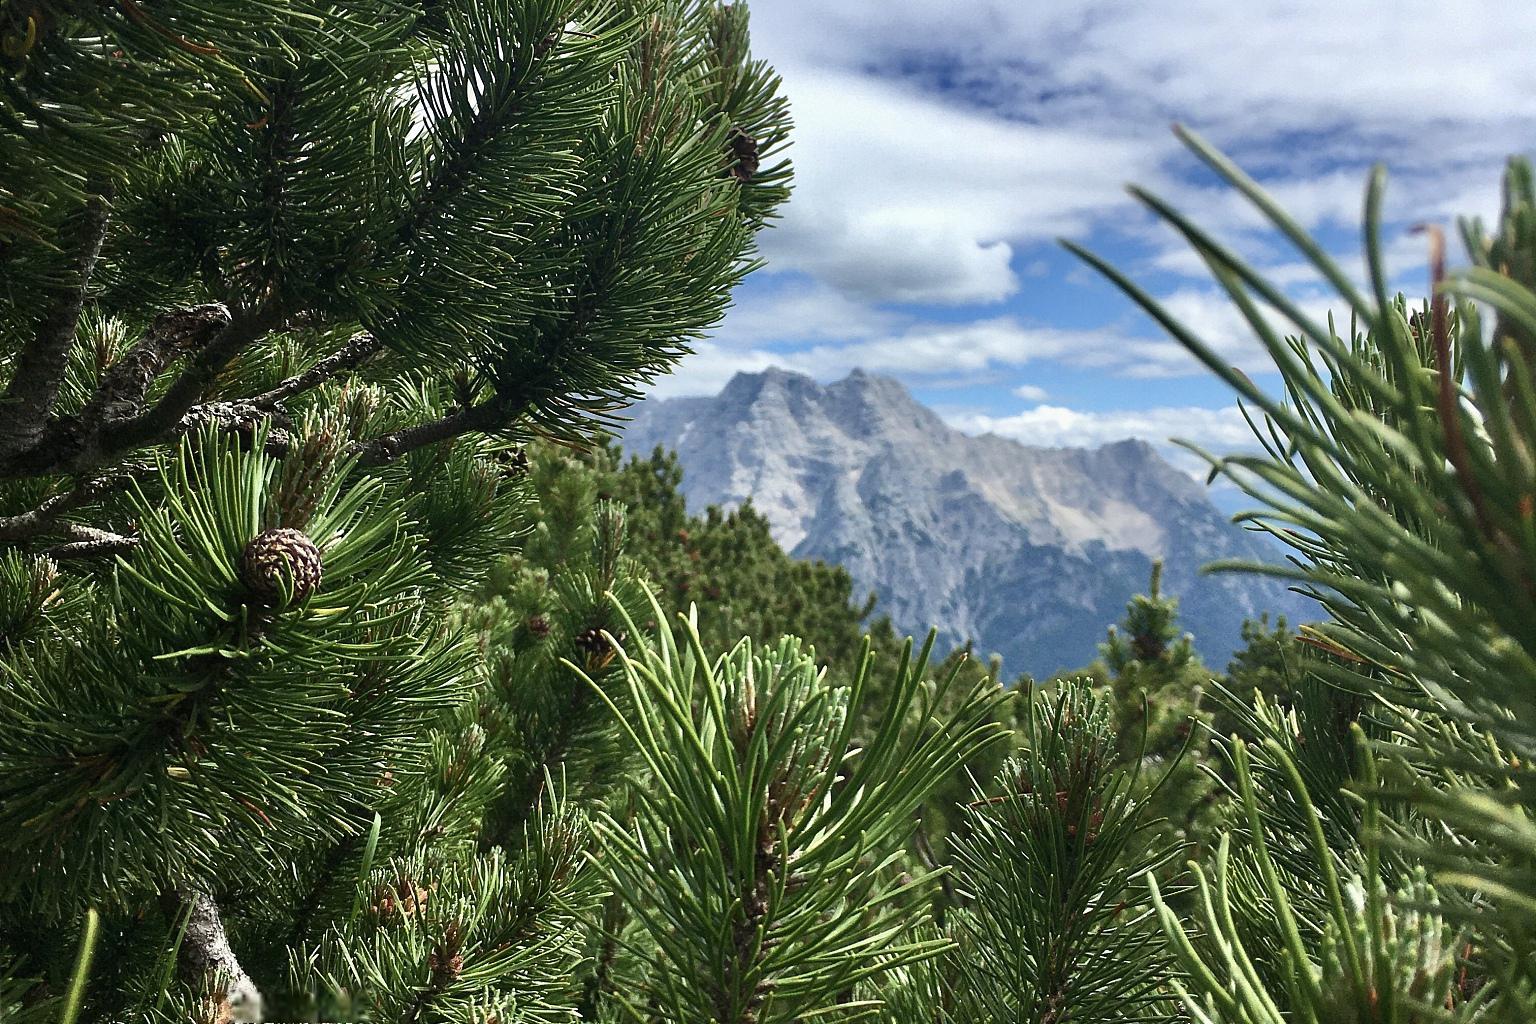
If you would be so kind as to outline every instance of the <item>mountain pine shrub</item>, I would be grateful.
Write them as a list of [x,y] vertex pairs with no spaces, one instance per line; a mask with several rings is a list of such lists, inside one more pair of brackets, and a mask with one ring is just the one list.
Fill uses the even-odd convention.
[[[1210,462],[1263,506],[1247,520],[1294,549],[1286,574],[1324,613],[1298,636],[1283,689],[1226,690],[1207,776],[1226,798],[1187,874],[1168,865],[1186,846],[1158,809],[1179,714],[1116,723],[1162,662],[1193,672],[1156,585],[1106,652],[1120,689],[1067,679],[1002,697],[993,671],[929,662],[932,647],[816,653],[782,629],[863,619],[838,578],[801,578],[763,555],[761,523],[714,523],[712,560],[793,592],[715,616],[680,562],[638,558],[651,531],[692,529],[555,469],[535,486],[529,439],[579,448],[718,319],[786,185],[786,110],[771,72],[748,54],[745,7],[693,1],[348,3],[123,0],[120,4],[6,3],[0,16],[0,676],[0,1020],[657,1021],[774,1024],[808,1021],[1524,1022],[1536,1018],[1536,697],[1536,464],[1536,194],[1527,164],[1511,162],[1499,224],[1463,227],[1471,267],[1448,275],[1434,235],[1435,295],[1418,310],[1391,296],[1381,258],[1379,173],[1365,202],[1367,287],[1360,288],[1260,189],[1197,138],[1191,147],[1263,212],[1339,293],[1339,321],[1318,322],[1174,208],[1137,193],[1195,246],[1275,362],[1284,392],[1263,391],[1116,270],[1083,252],[1243,397],[1264,450]],[[947,802],[943,858],[928,844],[934,800]]]
[[1251,736],[1223,742],[1239,807],[1213,855],[1192,866],[1199,899],[1191,922],[1155,896],[1182,973],[1172,979],[1191,1018],[1201,1022],[1523,1020],[1536,1018],[1536,897],[1531,680],[1536,677],[1536,533],[1531,530],[1536,406],[1531,360],[1536,350],[1536,197],[1529,163],[1511,160],[1504,181],[1504,210],[1492,230],[1473,220],[1460,226],[1470,265],[1447,274],[1443,238],[1429,230],[1433,295],[1418,309],[1393,296],[1382,257],[1383,170],[1373,172],[1363,208],[1366,280],[1362,288],[1255,183],[1202,140],[1183,132],[1195,154],[1250,201],[1338,293],[1337,316],[1318,321],[1178,210],[1139,188],[1133,193],[1191,244],[1247,321],[1280,374],[1282,394],[1266,392],[1114,267],[1074,246],[1240,396],[1255,426],[1259,453],[1209,459],[1213,475],[1225,475],[1261,505],[1245,520],[1292,549],[1290,565],[1253,568],[1290,579],[1328,614],[1299,637],[1319,653],[1285,707],[1261,698],[1244,717]]
[[605,512],[581,559],[547,582],[540,612],[508,631],[458,610],[527,525],[518,444],[534,435],[581,444],[716,321],[752,258],[753,237],[787,193],[786,108],[773,74],[747,51],[746,7],[702,2],[129,2],[4,4],[0,18],[0,614],[0,1014],[48,1019],[218,1019],[302,1015],[408,1021],[571,1019],[602,893],[587,812],[628,762],[602,752],[613,726],[567,660],[597,679],[617,670],[614,614],[640,592],[620,553],[623,517]]

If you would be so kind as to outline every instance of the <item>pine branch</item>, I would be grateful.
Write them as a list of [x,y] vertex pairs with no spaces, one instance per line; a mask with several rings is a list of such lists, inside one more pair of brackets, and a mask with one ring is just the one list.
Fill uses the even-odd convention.
[[126,421],[114,424],[109,437],[103,438],[102,453],[107,457],[130,450],[163,437],[175,429],[223,368],[239,353],[279,324],[282,318],[274,304],[268,303],[256,309],[237,315],[199,351],[179,377],[152,408]]
[[318,362],[309,369],[285,380],[270,390],[249,400],[250,404],[257,407],[270,408],[287,399],[317,387],[341,373],[355,368],[383,348],[382,340],[370,332],[364,331],[354,335],[342,349]]
[[167,365],[182,354],[202,348],[216,332],[228,326],[232,318],[228,310],[223,304],[211,303],[164,312],[157,316],[143,338],[104,373],[96,392],[81,412],[79,418],[87,432],[97,432],[108,422],[119,421],[138,413],[150,386]]
[[111,492],[124,488],[133,480],[133,474],[118,473],[89,479],[78,484],[74,488],[46,500],[30,511],[12,516],[0,518],[0,542],[12,542],[26,540],[40,535],[50,530],[62,515],[92,502]]
[[[488,161],[487,148],[511,134],[510,127],[527,115],[528,94],[539,81],[546,56],[559,40],[561,26],[556,22],[531,49],[528,61],[504,61],[485,85],[487,95],[450,143],[447,158],[431,168],[419,186],[408,213],[395,232],[397,244],[412,244],[430,221],[456,198],[471,187],[476,171]],[[445,73],[472,74],[482,68],[455,67]],[[459,55],[461,59],[473,55],[467,52]]]
[[[114,461],[135,449],[215,420],[249,421],[268,414],[263,410],[238,411],[236,403],[212,403],[200,408],[193,403],[234,356],[280,322],[274,310],[268,307],[235,317],[222,304],[206,304],[162,314],[139,344],[109,370],[81,416],[57,420],[32,448],[0,463],[0,475],[14,478],[55,473],[78,473]],[[188,352],[195,353],[179,378],[150,410],[115,416],[114,411],[136,410],[151,382],[166,364]]]
[[245,447],[253,443],[262,425],[268,426],[264,441],[264,452],[278,458],[286,455],[292,442],[290,431],[292,420],[282,413],[274,412],[248,401],[220,401],[206,403],[194,407],[183,416],[176,426],[175,433],[179,435],[193,432],[211,426],[225,432],[239,435]]
[[0,458],[12,457],[33,447],[42,436],[44,427],[61,385],[79,316],[107,228],[110,191],[106,189],[88,199],[75,233],[76,258],[68,287],[58,295],[55,305],[43,319],[35,334],[16,357],[11,378],[0,406]]
[[181,970],[200,991],[206,991],[213,1004],[213,1018],[220,1020],[261,1020],[262,995],[239,961],[229,942],[217,904],[207,891],[197,890],[178,893],[177,897],[188,915],[179,953]]
[[526,407],[526,403],[511,403],[500,396],[434,421],[405,428],[360,442],[357,451],[360,466],[373,467],[387,464],[414,450],[476,431],[487,432],[503,428],[515,419]]
[[56,560],[111,556],[131,550],[139,545],[138,538],[86,526],[72,525],[67,532],[72,539],[67,543],[49,548],[45,553]]

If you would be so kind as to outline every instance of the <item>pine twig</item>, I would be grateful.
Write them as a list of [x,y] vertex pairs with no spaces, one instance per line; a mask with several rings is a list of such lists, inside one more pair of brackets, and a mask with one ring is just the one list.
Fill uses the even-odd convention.
[[918,824],[914,832],[914,844],[920,862],[925,870],[938,875],[939,883],[943,902],[935,901],[934,912],[935,923],[943,928],[948,909],[957,905],[958,895],[952,878],[938,859],[933,849],[929,835],[919,816]]
[[241,436],[243,449],[249,447],[262,423],[269,424],[263,447],[267,454],[279,458],[286,455],[292,443],[292,421],[286,415],[266,409],[248,401],[217,401],[195,406],[184,415],[175,428],[176,434],[183,434],[208,426],[214,426],[224,432]]
[[14,542],[30,539],[49,531],[64,514],[94,501],[114,491],[127,487],[133,479],[133,474],[119,473],[89,479],[62,493],[48,499],[29,511],[6,517],[0,517],[0,542]]
[[269,391],[249,399],[250,404],[259,407],[270,408],[293,396],[315,388],[338,374],[354,368],[382,349],[383,342],[372,333],[364,331],[356,334],[337,352],[321,360],[309,369],[283,381]]
[[405,428],[360,442],[357,449],[360,465],[372,467],[387,464],[418,448],[448,440],[470,432],[488,432],[507,426],[523,408],[496,398],[449,415],[438,420]]
[[87,526],[71,525],[66,533],[72,538],[69,542],[47,549],[45,554],[56,560],[110,556],[134,549],[140,544],[138,538]]
[[109,436],[103,439],[102,454],[109,457],[157,440],[173,431],[225,366],[247,346],[263,336],[282,321],[275,307],[269,304],[253,311],[238,314],[195,355],[179,377],[154,406],[140,414],[114,424]]
[[[213,419],[228,419],[233,403],[211,403],[199,408],[196,401],[233,357],[278,324],[279,318],[271,306],[234,316],[221,304],[207,304],[160,315],[147,338],[110,369],[80,417],[60,418],[30,449],[0,460],[0,476],[19,477],[59,473],[81,473],[122,458],[139,447],[161,441]],[[193,351],[186,367],[153,408],[138,410],[144,392],[162,367],[189,348]],[[267,414],[254,412],[234,418],[239,424]]]
[[180,355],[200,349],[232,321],[230,311],[222,303],[210,303],[165,312],[156,316],[144,337],[105,372],[95,393],[80,414],[80,421],[88,432],[99,431],[105,424],[127,418],[138,413],[148,389],[164,367]]
[[77,229],[76,258],[68,288],[61,293],[33,336],[17,355],[8,387],[0,403],[0,457],[13,457],[34,447],[40,439],[64,377],[68,357],[89,283],[107,230],[110,188],[88,198]]
[[1443,284],[1446,274],[1445,244],[1443,232],[1435,225],[1424,225],[1419,228],[1430,239],[1431,299],[1431,332],[1437,376],[1436,408],[1446,438],[1447,457],[1471,504],[1480,529],[1490,538],[1495,537],[1478,481],[1472,471],[1458,411],[1458,402],[1449,337],[1448,314],[1448,300],[1443,290]]

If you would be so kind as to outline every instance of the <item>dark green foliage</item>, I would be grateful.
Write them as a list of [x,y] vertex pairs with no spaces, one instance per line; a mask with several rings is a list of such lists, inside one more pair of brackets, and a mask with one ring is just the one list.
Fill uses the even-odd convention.
[[[625,555],[626,513],[614,502],[572,507],[551,501],[522,551],[496,573],[488,596],[468,614],[486,648],[489,672],[488,693],[478,718],[508,766],[482,837],[495,842],[519,828],[537,804],[547,776],[559,777],[574,798],[597,800],[623,775],[628,761],[606,706],[568,665],[575,664],[595,679],[617,681],[616,645],[644,642],[645,636],[631,636],[620,626],[619,609],[640,613],[645,607],[638,568]],[[575,476],[561,480],[561,494],[586,498],[585,481]]]
[[[415,595],[428,564],[409,556],[421,542],[402,529],[400,508],[377,480],[345,485],[347,462],[315,485],[314,511],[299,526],[323,544],[324,586],[303,603],[272,602],[251,593],[238,568],[246,541],[276,520],[275,462],[262,454],[238,454],[221,437],[203,436],[199,451],[161,469],[161,485],[177,499],[165,505],[138,504],[141,544],[111,583],[111,617],[96,603],[93,622],[71,622],[72,643],[12,654],[11,700],[0,711],[8,739],[1,754],[0,828],[7,900],[47,913],[88,903],[124,908],[153,895],[170,879],[216,877],[242,883],[289,846],[329,836],[337,817],[374,791],[382,764],[417,771],[412,741],[421,724],[462,698],[469,651],[452,635],[432,627]],[[284,719],[302,708],[310,724],[298,733]]]
[[1304,672],[1301,662],[1303,653],[1294,633],[1283,616],[1272,625],[1266,613],[1259,619],[1246,620],[1242,630],[1243,647],[1234,653],[1225,672],[1231,689],[1245,697],[1257,692],[1272,702],[1291,703]]
[[[905,893],[916,881],[897,872],[913,813],[953,766],[1001,735],[992,718],[1002,693],[994,684],[966,685],[954,673],[927,684],[927,647],[913,659],[909,642],[869,743],[854,745],[854,723],[868,697],[869,656],[847,684],[828,680],[793,637],[759,649],[748,639],[716,657],[706,651],[692,620],[635,659],[622,655],[631,713],[623,725],[651,773],[630,820],[602,819],[603,868],[652,946],[640,991],[620,997],[636,1011],[665,1020],[721,1022],[792,1021],[846,1007],[853,987],[892,968],[936,954],[941,944],[899,939],[903,927],[923,912]],[[962,688],[952,715],[937,714],[947,691]]]
[[1215,787],[1204,768],[1208,748],[1210,715],[1206,695],[1215,680],[1198,656],[1193,637],[1178,630],[1178,599],[1161,590],[1161,563],[1154,564],[1147,593],[1131,597],[1122,622],[1109,628],[1107,639],[1100,646],[1101,659],[1081,670],[1057,675],[1056,682],[1089,684],[1103,692],[1117,763],[1141,779],[1142,798],[1156,796],[1148,815],[1159,820],[1193,852],[1201,845],[1216,813]]
[[700,632],[708,645],[721,649],[743,636],[773,639],[786,634],[814,640],[819,659],[839,672],[850,673],[857,667],[865,634],[871,635],[879,658],[895,660],[901,645],[887,619],[867,620],[874,607],[873,595],[857,601],[850,576],[842,567],[790,558],[772,538],[767,521],[749,505],[729,512],[711,508],[698,515],[688,515],[680,489],[682,472],[674,454],[661,451],[623,461],[612,449],[588,456],[601,493],[624,503],[629,510],[632,540],[629,552],[661,587],[669,605],[679,610],[698,603]]
[[1266,704],[1288,707],[1296,702],[1309,677],[1308,648],[1300,641],[1282,616],[1272,625],[1265,613],[1258,619],[1245,620],[1242,630],[1243,647],[1236,651],[1227,665],[1223,686],[1231,699],[1214,701],[1212,729],[1217,737],[1226,737],[1239,730],[1242,711],[1260,698]]
[[498,1018],[522,1021],[570,1020],[574,972],[582,954],[583,921],[595,901],[593,872],[585,857],[587,829],[580,817],[559,811],[535,815],[507,858],[498,848],[478,857],[441,862],[430,856],[382,865],[361,882],[363,899],[325,935],[312,957],[295,957],[290,973],[295,987],[318,984],[315,1005],[347,1008],[359,1019],[394,1021]]
[[[688,514],[681,489],[682,472],[674,454],[656,451],[646,458],[623,459],[613,446],[573,453],[539,444],[531,448],[529,479],[541,509],[540,519],[517,564],[553,571],[581,561],[596,501],[612,499],[625,507],[625,556],[656,586],[663,606],[679,612],[694,608],[705,649],[726,650],[744,635],[769,644],[786,635],[805,639],[833,678],[849,678],[860,666],[867,636],[874,662],[869,674],[870,695],[857,719],[857,736],[868,739],[891,696],[886,690],[901,656],[901,645],[887,618],[870,620],[874,599],[854,600],[850,576],[842,567],[791,558],[773,539],[766,520],[748,505],[728,513],[712,508],[699,515]],[[987,748],[951,774],[924,804],[917,833],[919,855],[931,867],[947,862],[946,843],[951,830],[964,826],[957,809],[970,798],[972,786],[995,775],[1007,750],[999,745]],[[958,671],[969,681],[997,677],[997,666],[982,665],[966,648],[949,653],[935,669],[937,679]],[[1011,709],[999,707],[999,722],[1012,728]],[[956,698],[966,691],[957,687],[947,692]],[[952,714],[957,708],[945,705],[938,711]]]
[[949,1019],[976,1022],[1007,1020],[1043,1024],[1055,1021],[1172,1021],[1176,1015],[1166,987],[1168,960],[1141,876],[1161,869],[1177,848],[1136,795],[1136,776],[1117,769],[1117,739],[1109,707],[1088,688],[1065,683],[1053,693],[1023,695],[1022,748],[1001,770],[998,795],[973,802],[967,813],[968,833],[953,844],[957,887],[964,902],[949,927],[960,945],[953,955]]
[[1123,622],[1110,628],[1107,641],[1100,646],[1115,714],[1114,730],[1122,758],[1141,756],[1168,757],[1184,746],[1198,718],[1204,690],[1210,676],[1195,651],[1193,636],[1179,633],[1177,622],[1177,598],[1163,594],[1160,587],[1161,563],[1155,563],[1147,593],[1134,596],[1128,604]]
[[[690,0],[640,4],[560,0],[393,3],[65,2],[0,4],[0,637],[0,1007],[44,1013],[69,987],[87,907],[103,915],[81,1019],[213,1019],[270,1012],[395,1020],[570,1019],[598,896],[583,815],[622,778],[625,761],[609,711],[561,660],[600,676],[615,663],[613,608],[638,595],[619,508],[601,508],[556,571],[509,567],[507,607],[463,609],[518,546],[540,555],[517,453],[535,435],[585,441],[723,314],[731,287],[753,266],[753,237],[787,193],[787,111],[771,69],[749,57],[745,7]],[[428,895],[392,915],[378,913],[380,884],[409,877]],[[534,610],[548,626],[529,643]]]

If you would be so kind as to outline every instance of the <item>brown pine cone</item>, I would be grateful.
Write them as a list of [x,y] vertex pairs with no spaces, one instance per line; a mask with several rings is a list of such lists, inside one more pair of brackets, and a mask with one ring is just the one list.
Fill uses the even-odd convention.
[[759,169],[760,159],[758,143],[753,137],[738,127],[732,127],[727,139],[728,153],[732,160],[729,173],[742,183],[747,183],[755,177]]
[[289,528],[273,528],[260,533],[245,546],[240,560],[240,578],[251,592],[267,602],[282,601],[286,591],[293,601],[303,601],[317,590],[323,578],[322,556],[316,545],[301,531]]

